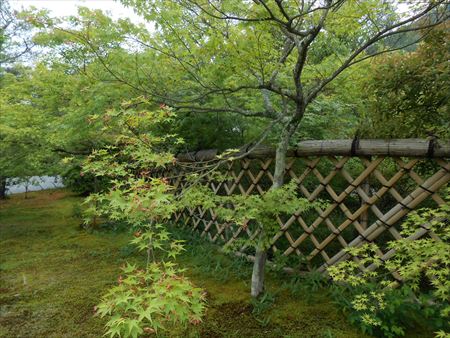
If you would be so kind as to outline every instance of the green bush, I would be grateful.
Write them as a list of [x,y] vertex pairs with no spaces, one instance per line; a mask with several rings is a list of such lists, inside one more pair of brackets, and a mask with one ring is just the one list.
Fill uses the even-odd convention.
[[195,325],[200,323],[205,309],[205,295],[202,289],[194,287],[190,281],[181,275],[179,270],[170,262],[153,262],[145,269],[139,269],[133,265],[128,265],[123,268],[124,275],[119,277],[118,285],[110,289],[96,310],[101,317],[108,316],[109,320],[106,325],[109,329],[105,334],[114,337],[136,337],[146,334],[156,333],[161,330],[167,330],[175,326],[185,326],[189,323]]
[[82,196],[88,196],[89,194],[99,192],[105,190],[108,185],[108,179],[96,176],[90,173],[84,173],[79,165],[75,165],[64,172],[62,175],[63,182],[65,186],[72,191]]
[[[412,213],[402,226],[403,239],[390,241],[387,247],[395,253],[388,260],[382,260],[379,255],[380,251],[377,245],[372,243],[346,249],[348,254],[353,258],[328,268],[329,274],[337,284],[334,294],[337,301],[349,314],[350,320],[360,326],[366,333],[387,337],[404,336],[406,327],[422,323],[436,330],[439,337],[450,333],[450,228],[449,223],[450,215],[449,190],[447,190],[447,202],[434,209],[424,208]],[[419,239],[411,240],[407,238],[424,229],[428,229],[428,234]]]

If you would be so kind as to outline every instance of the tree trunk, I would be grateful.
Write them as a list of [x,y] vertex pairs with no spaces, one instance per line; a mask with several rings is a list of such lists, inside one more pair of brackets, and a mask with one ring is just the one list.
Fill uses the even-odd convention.
[[264,290],[264,286],[265,266],[267,255],[267,250],[263,248],[258,248],[256,252],[255,259],[253,267],[252,275],[251,294],[252,297],[257,298]]
[[0,199],[6,199],[6,182],[7,178],[5,177],[0,176]]
[[[264,246],[266,245],[264,229],[262,227],[260,230],[259,242],[256,251],[252,274],[251,296],[256,298],[259,297],[264,290],[264,283],[265,267],[268,248]],[[283,185],[286,166],[286,156],[289,144],[289,141],[296,128],[292,129],[289,124],[283,131],[279,144],[277,145],[275,162],[274,179],[271,189],[277,189]]]

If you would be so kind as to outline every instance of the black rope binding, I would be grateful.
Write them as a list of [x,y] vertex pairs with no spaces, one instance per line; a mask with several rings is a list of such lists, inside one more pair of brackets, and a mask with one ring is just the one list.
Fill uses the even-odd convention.
[[356,151],[359,147],[359,142],[360,140],[358,134],[356,134],[352,142],[351,147],[351,151],[350,153],[352,157],[356,155]]
[[427,157],[431,159],[431,158],[435,157],[434,156],[435,149],[436,139],[435,137],[431,137],[429,140],[427,155]]

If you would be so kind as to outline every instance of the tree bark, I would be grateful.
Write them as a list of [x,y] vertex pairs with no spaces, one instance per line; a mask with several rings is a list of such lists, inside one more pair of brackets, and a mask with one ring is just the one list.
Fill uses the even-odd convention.
[[251,292],[251,296],[255,298],[259,297],[264,290],[264,285],[265,267],[267,255],[267,250],[263,248],[263,249],[258,248],[255,255],[255,259],[253,267],[252,276]]
[[[265,237],[266,235],[262,226],[260,230],[259,242],[256,251],[252,274],[251,296],[255,298],[259,297],[264,290],[264,286],[265,268],[268,248],[265,245],[267,242]],[[283,131],[279,142],[277,146],[275,161],[274,180],[271,189],[275,189],[279,188],[283,185],[286,166],[286,155],[288,150],[290,138],[297,128],[289,124]]]
[[0,199],[6,199],[6,182],[7,178],[5,177],[0,176]]

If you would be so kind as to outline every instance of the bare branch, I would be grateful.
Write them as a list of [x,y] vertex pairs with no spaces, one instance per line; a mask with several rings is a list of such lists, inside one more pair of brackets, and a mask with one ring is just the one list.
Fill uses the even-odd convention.
[[208,3],[212,6],[214,10],[218,12],[220,15],[215,14],[210,11],[209,11],[195,1],[193,0],[185,0],[189,3],[193,5],[207,15],[213,18],[221,20],[232,20],[246,22],[261,22],[274,21],[274,18],[269,16],[270,17],[256,18],[248,18],[229,15],[220,10],[215,6],[210,3]]
[[293,77],[296,90],[296,102],[301,103],[297,105],[296,114],[298,115],[302,115],[304,110],[299,108],[305,105],[301,104],[305,101],[303,90],[303,86],[301,82],[301,77],[304,67],[306,60],[309,47],[314,40],[322,29],[330,8],[331,8],[332,0],[327,0],[328,5],[322,14],[318,23],[312,30],[308,37],[299,42],[296,43],[298,51],[298,55],[296,65],[295,65]]
[[237,114],[246,117],[259,117],[272,119],[275,117],[273,112],[267,111],[253,111],[236,108],[226,107],[210,107],[191,105],[193,106],[183,105],[172,105],[171,107],[178,111],[184,112],[201,113],[207,113],[216,112]]

